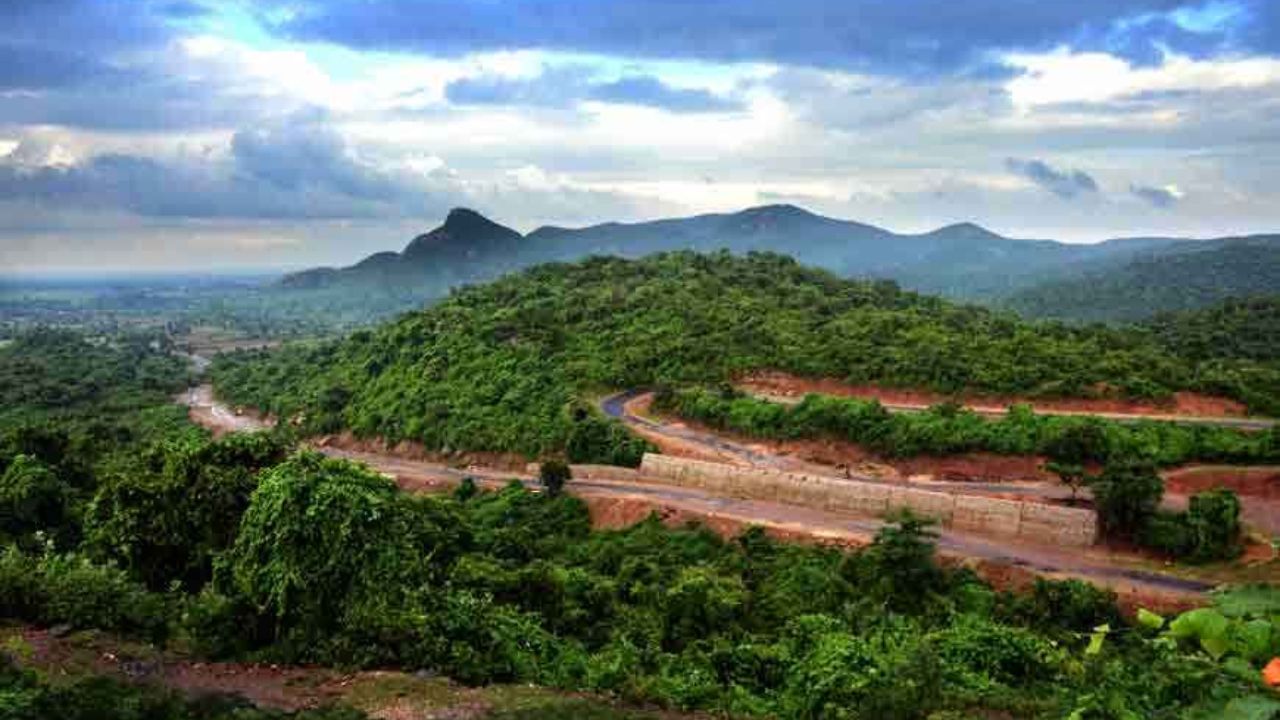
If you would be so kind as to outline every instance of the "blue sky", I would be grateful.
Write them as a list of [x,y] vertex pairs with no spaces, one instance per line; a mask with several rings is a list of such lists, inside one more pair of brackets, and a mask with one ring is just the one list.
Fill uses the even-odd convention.
[[0,266],[10,270],[343,264],[375,250],[397,248],[456,205],[469,205],[520,229],[722,211],[778,200],[907,232],[969,220],[1013,236],[1089,241],[1118,236],[1165,234],[1209,236],[1280,230],[1280,4],[1271,0],[897,0],[521,0],[276,0],[255,3],[194,0],[21,0],[0,4]]

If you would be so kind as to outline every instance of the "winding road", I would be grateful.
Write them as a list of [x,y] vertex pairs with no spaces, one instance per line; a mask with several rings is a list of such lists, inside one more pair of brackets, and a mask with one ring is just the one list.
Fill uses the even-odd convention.
[[[648,481],[636,472],[619,469],[608,478],[578,477],[569,486],[574,493],[596,507],[633,503],[663,514],[675,514],[729,527],[763,526],[787,535],[849,545],[868,543],[885,523],[875,518],[777,503],[735,498]],[[1140,598],[1141,602],[1192,603],[1211,587],[1209,583],[1154,571],[1130,557],[1113,554],[1100,547],[1083,550],[1020,544],[944,528],[937,531],[940,554],[1057,578],[1076,577],[1110,587],[1123,597]],[[518,479],[538,487],[528,474],[478,466],[458,468],[437,462],[402,457],[391,453],[347,449],[318,442],[310,446],[326,455],[361,462],[412,491],[436,490],[451,487],[466,476],[490,486]],[[780,469],[798,469],[798,461],[685,427],[661,423],[629,411],[628,404],[642,395],[638,391],[607,397],[600,403],[605,412],[638,429],[677,438],[739,462],[764,465]],[[210,385],[200,385],[179,396],[178,401],[187,406],[194,421],[217,433],[266,429],[269,423],[250,414],[238,413],[215,399]],[[1018,485],[988,485],[997,492],[1022,487]],[[930,488],[959,484],[974,489],[972,484],[930,483]]]

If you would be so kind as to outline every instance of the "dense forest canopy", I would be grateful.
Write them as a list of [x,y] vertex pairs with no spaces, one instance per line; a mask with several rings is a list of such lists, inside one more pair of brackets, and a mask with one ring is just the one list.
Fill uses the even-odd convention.
[[[535,455],[562,450],[576,434],[602,435],[597,419],[577,404],[595,392],[661,384],[722,382],[747,369],[778,368],[803,375],[835,377],[856,383],[1026,396],[1080,396],[1108,392],[1139,398],[1164,398],[1178,390],[1198,390],[1231,396],[1264,413],[1280,410],[1280,369],[1247,359],[1193,358],[1175,354],[1148,331],[1028,323],[1009,315],[906,292],[889,282],[848,281],[770,253],[749,255],[673,253],[632,260],[596,258],[572,265],[550,264],[456,292],[437,305],[339,341],[269,352],[252,352],[220,357],[212,372],[218,391],[231,400],[290,418],[301,413],[313,432],[349,428],[363,435],[419,440],[432,448],[506,450]],[[616,452],[602,441],[576,459],[602,459]]]
[[[1258,680],[1258,668],[1280,649],[1273,593],[1223,596],[1216,608],[1131,624],[1119,615],[1110,594],[1079,581],[1041,582],[1022,597],[998,592],[967,571],[938,566],[929,529],[914,518],[900,517],[858,552],[777,543],[754,530],[728,541],[700,528],[668,529],[654,518],[622,531],[592,531],[586,505],[571,495],[534,494],[516,484],[492,493],[465,484],[455,495],[412,496],[363,466],[297,451],[286,434],[228,435],[218,441],[188,424],[169,398],[185,381],[186,363],[155,338],[90,338],[62,331],[25,337],[0,351],[0,388],[6,401],[0,435],[0,617],[24,623],[98,631],[177,648],[211,659],[428,670],[468,683],[519,682],[590,692],[667,708],[767,717],[916,719],[991,714],[1017,718],[1178,716],[1226,717],[1244,707],[1264,718],[1280,709]],[[645,373],[672,379],[709,377],[741,367],[731,355],[694,366],[664,332],[646,336],[665,352],[631,355],[618,364],[570,350],[554,319],[565,312],[607,335],[589,338],[588,350],[635,338],[645,314],[593,276],[615,279],[665,312],[672,326],[716,328],[716,320],[677,313],[678,303],[696,298],[712,313],[744,305],[761,311],[759,328],[712,337],[741,353],[771,324],[789,337],[802,336],[804,307],[817,303],[837,319],[859,309],[910,313],[949,307],[881,285],[847,284],[771,256],[744,260],[670,255],[638,263],[595,261],[576,268],[554,267],[456,295],[449,303],[339,345],[291,351],[336,359],[333,371],[370,373],[374,363],[429,360],[397,371],[397,379],[462,367],[461,379],[493,363],[525,381],[472,389],[499,424],[525,407],[521,389],[560,391],[557,402],[582,388],[536,364],[541,349],[598,383],[629,382]],[[108,681],[44,677],[0,661],[0,699],[16,717],[185,718],[281,718],[228,701],[187,702],[166,692]],[[612,427],[551,404],[579,445],[626,449],[606,436]],[[318,385],[322,402],[340,418],[352,396]],[[671,275],[682,277],[694,295],[660,300]],[[255,372],[263,365],[252,354],[222,368],[224,373]],[[430,331],[446,342],[441,353],[410,340]],[[742,274],[770,289],[759,297],[735,286]],[[567,710],[551,707],[512,718],[566,717]],[[299,718],[358,718],[359,712],[302,713]],[[493,302],[511,309],[485,320]],[[788,278],[770,288],[773,270]],[[607,322],[615,305],[621,326]],[[430,420],[449,427],[447,413]]]
[[1170,351],[1197,361],[1213,359],[1249,359],[1272,364],[1280,362],[1280,295],[1232,299],[1201,310],[1162,314],[1145,323]]
[[1174,251],[1142,254],[1122,262],[1100,265],[1062,277],[1049,277],[1041,284],[1012,293],[997,303],[1027,316],[1087,321],[1139,321],[1157,314],[1193,310],[1216,304],[1233,297],[1239,298],[1280,293],[1280,236],[1270,235],[1176,246]]

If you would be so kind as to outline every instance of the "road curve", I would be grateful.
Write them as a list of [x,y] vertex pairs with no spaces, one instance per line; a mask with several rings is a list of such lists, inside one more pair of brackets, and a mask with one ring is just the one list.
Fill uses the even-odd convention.
[[[640,500],[654,506],[682,511],[693,516],[745,525],[761,525],[801,536],[855,543],[868,543],[885,523],[875,518],[789,505],[720,496],[697,490],[647,482],[640,476],[634,481],[575,479],[570,486],[573,492],[589,500]],[[1010,545],[997,539],[942,529],[937,540],[940,553],[1017,568],[1052,577],[1077,577],[1142,597],[1196,598],[1211,588],[1210,584],[1125,565],[1099,551],[1074,551],[1045,546]],[[484,467],[453,468],[440,463],[408,459],[394,455],[313,445],[314,449],[333,457],[358,461],[390,477],[409,490],[433,489],[451,485],[468,476],[490,485],[517,479],[538,487],[528,475]],[[688,429],[671,427],[628,413],[625,405],[643,393],[634,391],[605,398],[600,407],[629,424],[643,424],[651,430],[674,434],[690,442],[713,443],[721,452],[740,453],[743,461],[760,462],[785,469],[792,467],[793,459],[770,455],[734,442]],[[253,416],[237,413],[215,399],[210,386],[201,385],[176,398],[189,407],[193,421],[216,432],[253,431],[267,428],[269,424]]]

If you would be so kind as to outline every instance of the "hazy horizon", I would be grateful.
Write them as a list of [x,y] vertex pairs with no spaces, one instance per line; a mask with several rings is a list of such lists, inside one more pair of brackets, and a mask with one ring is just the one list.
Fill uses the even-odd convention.
[[911,234],[969,221],[1006,236],[1082,242],[1133,236],[1220,237],[1280,230],[1280,92],[1280,4],[1263,0],[1088,0],[1067,4],[991,0],[878,2],[577,0],[512,3],[486,1],[224,0],[57,0],[0,7],[0,272],[341,266],[378,250],[398,250],[413,236],[437,226],[451,206],[467,206],[523,232],[545,224],[573,226],[734,211],[761,204],[792,203],[826,215]]
[[[399,252],[416,236],[438,227],[445,222],[447,211],[434,220],[426,220],[424,225],[401,238],[391,239],[387,245],[362,245],[337,251],[328,260],[300,261],[273,264],[249,260],[240,264],[232,262],[222,265],[161,265],[151,266],[138,264],[113,266],[96,263],[91,266],[68,264],[21,267],[0,266],[0,282],[16,280],[50,281],[101,280],[126,279],[133,277],[145,278],[213,277],[222,278],[270,276],[319,267],[344,267],[352,265],[374,253],[389,251]],[[962,220],[944,225],[912,229],[888,227],[856,218],[825,215],[799,205],[794,205],[803,210],[834,219],[873,225],[900,235],[923,234],[956,224],[971,223],[1010,239],[1033,241],[1049,240],[1081,245],[1162,236],[1138,233],[1126,235],[1083,239],[1069,239],[1004,233],[978,222]],[[623,225],[696,216],[658,216],[627,221]],[[1211,240],[1235,235],[1227,234],[1220,236],[1168,235],[1189,240]],[[715,211],[697,214],[728,214],[763,206],[757,205],[733,211]],[[545,225],[524,228],[512,227],[524,236]],[[605,219],[597,223],[564,226],[575,229],[616,221]],[[504,225],[502,218],[480,212],[491,220]],[[1242,233],[1238,235],[1277,234],[1278,233]]]

